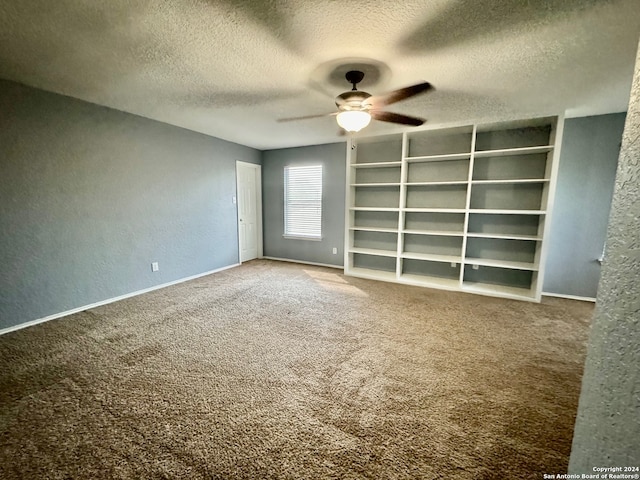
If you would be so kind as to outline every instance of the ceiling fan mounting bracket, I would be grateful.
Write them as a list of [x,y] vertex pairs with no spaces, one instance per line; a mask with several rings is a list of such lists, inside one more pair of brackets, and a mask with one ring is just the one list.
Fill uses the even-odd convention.
[[353,91],[357,91],[356,85],[361,82],[364,77],[364,73],[362,71],[354,70],[349,70],[345,75],[346,80],[353,85]]

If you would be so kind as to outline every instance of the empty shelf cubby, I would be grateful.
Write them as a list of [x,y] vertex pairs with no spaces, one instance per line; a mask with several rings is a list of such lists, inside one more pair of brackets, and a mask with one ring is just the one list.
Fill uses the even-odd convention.
[[476,157],[474,161],[473,180],[477,181],[508,180],[537,179],[545,179],[547,174],[547,152],[532,154],[496,156]]
[[407,186],[406,203],[406,208],[423,208],[427,209],[432,208],[461,209],[465,208],[467,191],[467,185],[443,185],[413,186]]
[[471,151],[472,137],[472,127],[465,127],[442,130],[429,130],[409,133],[407,137],[408,147],[407,149],[408,157],[419,157],[458,154],[463,153],[467,153]]
[[464,213],[451,213],[429,212],[406,212],[404,219],[404,229],[414,232],[437,233],[441,233],[445,232],[462,235],[464,230]]
[[397,229],[398,227],[398,212],[392,212],[362,211],[355,211],[353,214],[353,226],[357,228],[359,227],[366,228]]
[[365,254],[353,253],[353,267],[356,268],[367,269],[385,272],[394,273],[395,275],[396,267],[396,258]]
[[536,269],[535,263],[537,242],[530,240],[496,239],[491,238],[468,238],[466,248],[466,259],[472,263],[488,263],[493,262],[506,265],[513,264],[513,266],[519,265],[525,269]]
[[462,237],[450,236],[425,235],[409,234],[404,234],[403,243],[403,252],[412,253],[430,254],[437,255],[461,257],[463,240]]
[[437,262],[413,259],[402,259],[402,275],[406,280],[409,275],[412,280],[427,281],[430,279],[443,279],[451,281],[457,284],[459,280],[461,265],[458,263],[453,266],[449,263]]
[[369,207],[392,208],[399,208],[400,186],[377,186],[375,187],[356,187],[355,196],[355,207]]
[[479,128],[476,137],[475,151],[499,150],[550,145],[551,123],[543,123],[540,125],[526,126],[511,128],[505,128],[504,126],[496,125]]
[[464,159],[462,160],[453,160],[438,162],[414,162],[408,163],[407,183],[436,182],[461,181],[468,181],[470,159]]
[[489,236],[521,236],[538,238],[544,216],[540,215],[498,214],[471,213],[469,216],[468,227],[468,235],[483,234]]
[[[472,287],[487,288],[488,286],[501,287],[506,287],[512,289],[522,289],[524,293],[530,290],[533,282],[533,277],[536,273],[531,271],[483,266],[481,266],[477,269],[473,269],[472,265],[465,265],[463,281],[465,286]],[[496,289],[497,293],[500,290]]]
[[365,231],[355,231],[353,234],[353,247],[355,248],[379,250],[387,251],[395,253],[397,252],[397,233]]
[[395,183],[400,183],[401,179],[401,170],[399,166],[393,166],[395,167],[373,168],[357,168],[355,174],[355,181],[352,183],[359,184]]
[[527,210],[538,211],[543,209],[542,203],[544,188],[544,184],[480,184],[474,185],[471,192],[470,209],[506,210]]
[[402,140],[399,136],[395,138],[378,140],[379,141],[362,141],[358,143],[356,157],[356,164],[375,163],[392,162],[396,162],[400,160],[402,155]]

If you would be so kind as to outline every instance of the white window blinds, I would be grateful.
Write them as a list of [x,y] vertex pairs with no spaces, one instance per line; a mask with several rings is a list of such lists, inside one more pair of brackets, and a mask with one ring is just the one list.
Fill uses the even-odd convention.
[[301,237],[315,239],[321,239],[322,193],[322,164],[313,166],[289,166],[284,168],[284,236]]

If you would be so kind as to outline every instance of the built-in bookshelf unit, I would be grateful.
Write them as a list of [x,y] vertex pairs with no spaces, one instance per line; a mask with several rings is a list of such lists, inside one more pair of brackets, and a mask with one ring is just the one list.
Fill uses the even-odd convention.
[[563,120],[557,116],[519,121],[468,125],[439,129],[420,129],[394,135],[351,139],[348,146],[345,266],[345,273],[349,275],[415,285],[533,301],[540,301],[546,246],[545,241],[553,198]]

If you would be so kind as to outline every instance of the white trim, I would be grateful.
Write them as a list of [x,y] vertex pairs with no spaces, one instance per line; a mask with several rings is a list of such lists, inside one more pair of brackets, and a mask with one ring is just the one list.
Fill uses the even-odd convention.
[[315,262],[311,262],[299,260],[282,258],[268,256],[264,256],[263,259],[293,263],[312,265],[317,266],[333,268],[343,270],[344,268],[343,266],[328,264]]
[[597,298],[580,296],[570,295],[560,294],[556,293],[542,292],[541,296],[547,296],[551,297],[564,298],[566,299],[582,301],[591,302],[595,303]]
[[239,266],[241,264],[237,263],[195,275],[151,287],[101,301],[37,319],[25,322],[14,326],[5,328],[0,330],[0,336],[11,332],[70,315],[101,306],[112,303],[160,289],[199,278],[205,276],[210,275],[225,270]]
[[263,220],[262,213],[262,170],[261,165],[237,160],[236,163],[236,214],[238,237],[238,261],[242,263],[240,256],[241,256],[241,243],[239,227],[240,223],[240,212],[238,206],[239,202],[238,167],[240,166],[253,168],[256,176],[256,218],[257,242],[257,258],[263,258],[263,228],[262,224]]
[[551,241],[551,227],[559,168],[561,149],[564,132],[564,114],[559,114],[552,132],[553,138],[553,148],[552,152],[546,155],[551,155],[551,169],[547,189],[547,193],[543,231],[539,233],[543,239],[540,248],[540,253],[537,262],[539,266],[535,288],[535,298],[539,301],[541,300],[543,285],[545,278],[546,264]]
[[352,241],[354,235],[354,231],[349,229],[349,225],[353,225],[355,223],[352,216],[355,215],[351,208],[354,204],[352,198],[354,194],[355,187],[351,185],[355,182],[355,175],[352,175],[352,161],[353,151],[356,147],[356,142],[351,135],[347,140],[346,149],[346,168],[345,173],[346,183],[345,188],[344,223],[345,227],[344,244],[344,252],[343,259],[344,271],[351,270],[352,266],[350,262],[350,255],[349,251]]

